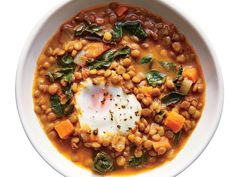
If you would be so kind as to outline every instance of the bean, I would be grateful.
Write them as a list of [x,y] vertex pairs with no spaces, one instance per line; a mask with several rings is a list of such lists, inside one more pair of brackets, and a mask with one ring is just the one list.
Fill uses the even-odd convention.
[[180,105],[181,108],[187,110],[189,109],[190,105],[191,104],[187,101],[183,101]]
[[58,84],[54,83],[52,84],[48,87],[48,90],[49,94],[53,95],[56,94],[59,89],[59,88]]
[[161,126],[158,131],[158,133],[160,136],[164,136],[165,132],[164,127]]
[[140,146],[142,143],[142,138],[138,137],[135,137],[134,142],[137,146]]
[[132,78],[132,81],[137,84],[141,82],[141,79],[139,77],[135,76]]
[[121,75],[121,74],[125,73],[126,70],[123,66],[119,65],[116,70],[117,73]]
[[54,123],[48,123],[47,125],[46,123],[45,130],[47,133],[48,133],[54,129]]
[[134,142],[135,138],[135,135],[134,134],[130,134],[128,135],[128,139],[130,142]]
[[115,75],[116,76],[112,76],[111,80],[112,84],[117,85],[121,82],[122,78],[121,80],[121,76]]
[[161,93],[159,88],[153,88],[151,92],[152,96],[159,96],[160,94]]
[[54,64],[56,62],[56,58],[52,56],[50,56],[48,61],[49,61],[50,64]]
[[182,54],[176,57],[176,61],[180,63],[185,63],[186,59],[187,58],[183,55],[185,54]]
[[148,152],[149,155],[153,157],[157,156],[157,153],[153,150],[152,150]]
[[35,106],[34,111],[38,114],[42,114],[42,110],[40,106]]
[[34,93],[34,97],[38,98],[40,95],[40,91],[39,90],[35,90]]
[[56,139],[58,136],[56,132],[54,131],[50,131],[48,134],[49,138],[54,139]]
[[129,67],[131,64],[131,59],[130,58],[126,58],[122,60],[122,65],[125,67]]
[[97,69],[93,69],[89,71],[89,74],[92,75],[96,75],[97,73]]
[[153,142],[150,140],[146,140],[144,143],[144,148],[148,149],[148,150],[152,148],[152,146]]
[[109,70],[109,69],[105,71],[104,76],[104,77],[108,77],[111,76],[112,73],[111,70]]
[[56,115],[52,112],[48,114],[47,117],[48,122],[51,122],[57,119]]
[[44,93],[46,93],[48,90],[48,85],[44,84],[40,84],[39,86],[39,90],[43,92]]
[[142,101],[145,106],[149,106],[152,102],[152,101],[151,97],[144,97],[142,100]]
[[134,154],[136,158],[140,158],[143,154],[142,150],[138,148],[136,148],[134,152]]
[[73,83],[71,87],[71,88],[73,92],[77,92],[78,87],[77,83]]
[[167,150],[166,147],[160,147],[159,149],[158,147],[157,153],[158,155],[162,155],[165,154],[166,150]]
[[74,44],[74,49],[78,51],[80,51],[82,49],[83,45],[81,41],[79,41]]
[[160,136],[159,134],[154,134],[156,135],[152,135],[152,139],[155,141],[159,141],[161,137]]
[[152,115],[152,111],[148,108],[146,108],[142,109],[142,113],[141,111],[142,116],[146,117],[150,117]]
[[125,73],[123,73],[122,76],[125,80],[130,80],[131,78],[129,74]]
[[121,156],[120,156],[116,158],[116,162],[118,166],[124,166],[126,162],[126,161],[125,157]]
[[190,106],[188,112],[190,113],[188,114],[194,115],[196,111],[196,108],[194,106]]
[[182,48],[181,44],[179,43],[181,42],[174,42],[172,45],[173,50],[176,52],[180,52]]
[[139,57],[141,53],[139,50],[135,49],[133,50],[131,50],[131,56],[135,58]]
[[195,111],[194,115],[193,113],[193,118],[196,119],[200,118],[201,114],[201,112],[197,110],[198,111]]
[[112,34],[109,32],[105,32],[103,37],[106,41],[110,41],[112,38]]

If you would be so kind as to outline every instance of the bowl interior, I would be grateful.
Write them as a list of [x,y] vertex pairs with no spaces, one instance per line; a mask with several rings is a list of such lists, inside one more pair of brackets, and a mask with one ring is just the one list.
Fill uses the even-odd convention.
[[[62,174],[69,177],[86,176],[94,176],[91,173],[75,165],[58,152],[48,139],[43,131],[33,109],[32,88],[34,71],[37,59],[48,39],[50,38],[63,22],[75,15],[81,10],[99,4],[105,4],[111,2],[110,0],[102,0],[90,2],[86,0],[72,0],[59,6],[46,15],[33,30],[23,50],[18,67],[16,83],[16,96],[18,108],[22,123],[28,137],[37,151],[46,161],[50,165]],[[180,31],[185,34],[189,41],[193,46],[200,59],[206,81],[206,104],[201,118],[194,132],[184,148],[180,152],[174,160],[156,169],[139,174],[136,176],[153,175],[157,177],[167,177],[174,176],[182,171],[196,159],[204,149],[213,135],[219,122],[222,108],[223,96],[223,86],[222,77],[217,62],[204,38],[199,33],[189,22],[189,21],[170,6],[161,1],[151,0],[146,1],[138,0],[121,0],[118,2],[146,8],[155,13],[159,14],[165,19],[175,24]]]

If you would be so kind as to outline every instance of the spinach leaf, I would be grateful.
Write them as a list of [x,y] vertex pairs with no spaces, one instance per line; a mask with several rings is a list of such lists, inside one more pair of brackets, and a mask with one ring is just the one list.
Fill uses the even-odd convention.
[[69,83],[71,83],[73,79],[73,74],[74,73],[70,72],[64,76],[64,80]]
[[62,57],[57,60],[57,62],[58,66],[63,67],[74,67],[75,65],[73,61],[73,60],[72,56],[68,53],[65,53]]
[[162,67],[168,70],[175,71],[176,71],[176,64],[172,62],[165,61],[161,61],[159,62]]
[[[69,77],[70,73],[72,78],[72,74],[74,69],[71,67],[67,67],[65,68],[60,68],[56,70],[53,72],[51,72],[51,71],[46,74],[47,79],[51,82],[54,82],[58,79],[63,78],[61,77],[65,76]],[[69,80],[69,78],[66,79]]]
[[120,40],[121,39],[123,35],[123,31],[125,31],[132,35],[138,36],[137,37],[141,40],[143,40],[147,38],[147,34],[146,33],[142,27],[141,23],[137,21],[129,21],[125,22],[117,22],[113,28],[112,37],[111,43],[112,41],[113,43]]
[[80,24],[79,25],[75,27],[75,37],[84,36],[89,36],[101,38],[103,37],[104,32],[101,26],[99,26],[95,24],[82,23]]
[[68,102],[65,104],[61,104],[60,99],[58,95],[52,95],[50,98],[51,107],[53,112],[59,117],[61,117],[69,115],[72,113],[74,109],[74,105],[70,105]]
[[60,102],[59,96],[58,95],[54,95],[50,97],[51,106],[52,110],[56,115],[60,117],[64,116],[64,107]]
[[150,85],[154,87],[157,87],[155,86],[160,85],[164,83],[166,78],[166,74],[160,72],[155,70],[151,70],[153,71],[149,71],[146,75],[147,80],[149,84]]
[[131,156],[130,154],[129,165],[132,167],[137,167],[147,162],[147,157],[146,152],[140,157],[139,158],[135,157],[134,153],[135,147],[134,145],[132,145],[131,144],[130,151]]
[[94,170],[95,170],[100,173],[105,173],[109,171],[112,171],[114,169],[113,162],[109,155],[105,152],[101,151],[103,152],[98,152],[95,157],[93,161],[95,162],[93,162],[94,164],[93,163]]
[[131,34],[131,35],[135,35],[136,36],[141,40],[143,40],[147,38],[147,34],[142,27],[141,23],[137,21],[127,21],[122,24],[124,30],[125,30]]
[[176,79],[175,77],[174,82],[176,82],[181,78],[183,71],[183,67],[184,66],[180,65],[176,74]]
[[130,55],[131,50],[128,46],[124,46],[126,47],[116,50],[111,50],[107,52],[94,61],[88,63],[89,70],[90,69],[99,69],[107,67],[109,67],[114,59],[122,57],[126,57],[126,56]]
[[173,138],[173,142],[174,146],[177,146],[181,138],[182,134],[182,130],[180,130],[180,131],[174,134]]
[[180,101],[186,96],[182,94],[177,92],[172,92],[168,94],[161,98],[162,103],[166,104],[167,106],[178,103]]
[[114,42],[118,41],[122,38],[123,34],[122,23],[121,22],[117,22],[113,28],[112,35],[112,42]]
[[66,96],[66,102],[70,100],[70,99],[73,95],[73,93],[71,89],[71,85],[68,86],[63,88],[64,93]]
[[146,64],[152,62],[152,60],[153,60],[151,56],[146,56],[140,59],[140,61],[141,64]]

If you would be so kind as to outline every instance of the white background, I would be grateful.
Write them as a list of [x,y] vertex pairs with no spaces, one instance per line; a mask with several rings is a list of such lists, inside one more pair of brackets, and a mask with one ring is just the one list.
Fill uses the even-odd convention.
[[[15,75],[18,59],[22,48],[31,30],[36,23],[42,16],[59,2],[59,0],[43,0],[37,1],[27,0],[3,1],[0,1],[0,108],[1,112],[0,119],[0,176],[5,177],[62,177],[45,163],[32,147],[25,134],[22,127],[17,113],[14,94],[15,80]],[[203,154],[194,163],[178,177],[187,177],[212,176],[216,177],[223,176],[231,177],[236,176],[235,164],[236,156],[236,113],[235,115],[236,106],[235,102],[236,98],[236,36],[236,2],[233,0],[221,0],[217,1],[207,0],[169,0],[192,18],[204,31],[213,45],[222,67],[225,85],[225,100],[224,109],[220,125],[213,139]]]

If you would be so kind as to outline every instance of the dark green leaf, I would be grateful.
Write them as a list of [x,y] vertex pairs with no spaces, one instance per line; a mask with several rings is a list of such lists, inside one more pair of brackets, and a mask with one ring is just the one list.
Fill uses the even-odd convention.
[[160,71],[153,70],[149,72],[146,74],[146,77],[149,84],[150,85],[154,87],[157,87],[155,86],[160,85],[164,83],[166,78],[166,74],[162,73],[158,72]]
[[93,164],[94,170],[95,170],[100,173],[105,173],[109,171],[112,171],[114,167],[113,166],[113,162],[109,155],[105,152],[98,152],[95,157],[94,160],[94,166]]
[[132,167],[137,167],[147,162],[147,155],[145,151],[142,156],[138,158],[134,156],[135,146],[132,144],[131,143],[130,152],[131,156],[130,154],[129,165]]
[[143,39],[147,38],[147,34],[146,33],[142,27],[141,23],[137,21],[127,21],[122,24],[124,30],[125,30],[131,34],[132,35],[138,36],[137,37],[141,40],[145,40]]
[[142,58],[141,57],[140,62],[142,64],[146,64],[152,62],[152,57],[150,56],[146,56]]
[[63,67],[61,68],[70,67],[75,67],[75,65],[74,61],[72,57],[69,53],[65,53],[62,57],[57,60],[58,62],[57,61],[58,66]]
[[95,24],[92,24],[83,23],[79,24],[79,25],[75,27],[75,35],[76,37],[81,36],[92,37],[96,37],[101,39],[103,36],[104,32],[101,26],[99,26]]
[[[68,75],[69,77],[70,73],[72,75],[74,69],[71,67],[67,68],[69,67],[65,68],[60,68],[53,72],[48,72],[46,75],[47,79],[51,82],[54,82],[58,79],[63,78],[61,77],[66,76]],[[68,81],[68,78],[67,79]]]
[[54,95],[50,97],[51,106],[52,110],[56,115],[60,117],[64,116],[64,107],[60,102],[59,96],[58,95]]
[[174,80],[174,82],[177,82],[181,77],[183,72],[183,68],[182,65],[180,65],[177,72],[176,77]]
[[161,66],[168,70],[172,71],[176,71],[176,64],[172,62],[165,61],[161,61],[159,62]]
[[73,79],[73,73],[71,72],[69,73],[64,76],[64,80],[69,83],[71,83]]
[[180,101],[186,96],[182,94],[177,92],[172,92],[166,95],[161,99],[162,103],[166,104],[167,106],[178,103]]
[[67,101],[66,102],[69,100],[70,100],[70,99],[73,95],[73,93],[71,89],[71,85],[68,86],[63,88],[64,93],[66,96]]
[[117,22],[114,27],[113,29],[112,36],[112,41],[114,42],[118,41],[122,38],[123,34],[122,23],[121,22]]
[[174,146],[177,146],[181,138],[182,134],[182,130],[180,130],[180,131],[174,134],[173,138],[173,142]]
[[131,49],[127,46],[126,47],[116,50],[118,51],[114,50],[111,50],[107,52],[94,61],[93,62],[89,62],[88,65],[90,69],[99,69],[109,67],[114,59],[122,57],[126,57],[126,56],[130,55],[130,53]]
[[50,98],[51,107],[53,112],[59,117],[61,117],[69,115],[73,112],[74,106],[75,105],[71,105],[67,102],[66,104],[61,104],[60,99],[58,95],[52,95]]

